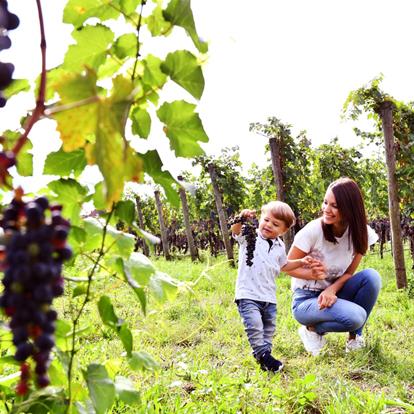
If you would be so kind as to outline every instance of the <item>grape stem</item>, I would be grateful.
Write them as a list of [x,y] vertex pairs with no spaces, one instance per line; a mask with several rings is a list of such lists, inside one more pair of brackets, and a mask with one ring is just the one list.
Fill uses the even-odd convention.
[[40,119],[43,114],[45,106],[46,75],[46,40],[42,8],[41,4],[41,0],[36,0],[39,22],[41,40],[40,44],[42,65],[41,72],[40,83],[38,95],[36,102],[36,106],[33,111],[31,115],[25,123],[24,126],[24,131],[17,141],[15,145],[12,150],[16,157],[26,142],[29,134],[34,124]]
[[114,204],[108,214],[105,224],[103,228],[101,245],[98,254],[97,258],[92,268],[88,274],[87,279],[88,277],[86,292],[84,299],[76,315],[72,321],[73,326],[72,331],[70,355],[69,359],[67,375],[68,381],[68,398],[67,413],[69,413],[71,409],[72,401],[72,379],[73,363],[76,352],[77,354],[76,345],[76,332],[77,326],[85,308],[86,304],[90,301],[91,287],[94,275],[100,265],[100,260],[104,257],[106,253],[105,248],[105,243],[107,232],[108,225],[114,211]]

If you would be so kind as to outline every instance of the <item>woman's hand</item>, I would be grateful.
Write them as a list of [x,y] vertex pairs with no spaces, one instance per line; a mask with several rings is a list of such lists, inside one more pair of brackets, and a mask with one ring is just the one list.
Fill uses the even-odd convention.
[[316,280],[322,280],[327,278],[325,265],[321,261],[310,256],[307,256],[302,259],[303,261],[303,265],[309,268],[311,268],[312,272],[312,278]]
[[328,287],[319,295],[318,300],[319,309],[321,310],[327,308],[331,307],[337,300],[336,292],[332,287]]

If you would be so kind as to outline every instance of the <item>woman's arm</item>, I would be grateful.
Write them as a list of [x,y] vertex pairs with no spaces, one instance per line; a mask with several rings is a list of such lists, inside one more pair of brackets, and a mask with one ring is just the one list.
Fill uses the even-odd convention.
[[[312,268],[307,268],[301,267],[290,270],[289,267],[282,270],[291,276],[301,279],[310,280],[321,279],[325,278],[321,276],[321,275],[326,270],[321,266],[312,266]],[[288,254],[288,261],[295,261],[299,259],[302,259],[308,254],[299,249],[295,246],[292,246]],[[315,274],[320,275],[318,278]]]
[[322,309],[333,306],[337,299],[336,293],[340,291],[346,282],[352,277],[359,265],[362,258],[362,254],[356,254],[353,259],[350,265],[342,276],[337,279],[333,284],[328,287],[319,295],[318,300],[319,308]]

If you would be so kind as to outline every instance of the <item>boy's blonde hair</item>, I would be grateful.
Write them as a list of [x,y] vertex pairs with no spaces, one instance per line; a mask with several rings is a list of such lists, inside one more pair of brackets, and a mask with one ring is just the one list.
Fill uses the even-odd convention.
[[283,202],[279,201],[272,201],[262,206],[261,211],[262,214],[269,212],[277,219],[283,221],[286,225],[287,229],[291,227],[295,224],[296,220],[294,213],[289,205]]

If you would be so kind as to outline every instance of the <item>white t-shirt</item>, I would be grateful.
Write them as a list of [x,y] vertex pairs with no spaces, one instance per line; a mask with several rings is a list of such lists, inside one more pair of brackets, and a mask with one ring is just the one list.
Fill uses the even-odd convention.
[[[348,237],[348,227],[342,236],[336,239],[338,243],[335,244],[326,240],[323,234],[321,219],[320,218],[310,222],[295,235],[293,245],[307,254],[323,262],[327,269],[327,279],[321,280],[308,280],[292,278],[292,290],[299,288],[313,290],[323,290],[332,284],[338,278],[343,275],[351,263],[355,255],[351,240]],[[378,236],[371,227],[367,226],[368,232],[368,246],[372,245],[378,240]]]
[[259,231],[257,231],[256,243],[251,267],[247,266],[246,262],[247,244],[244,236],[240,235],[233,235],[239,244],[238,275],[236,285],[235,299],[249,299],[266,302],[276,303],[276,288],[275,279],[279,274],[281,268],[287,263],[287,259],[284,242],[279,239],[266,239],[262,237]]

